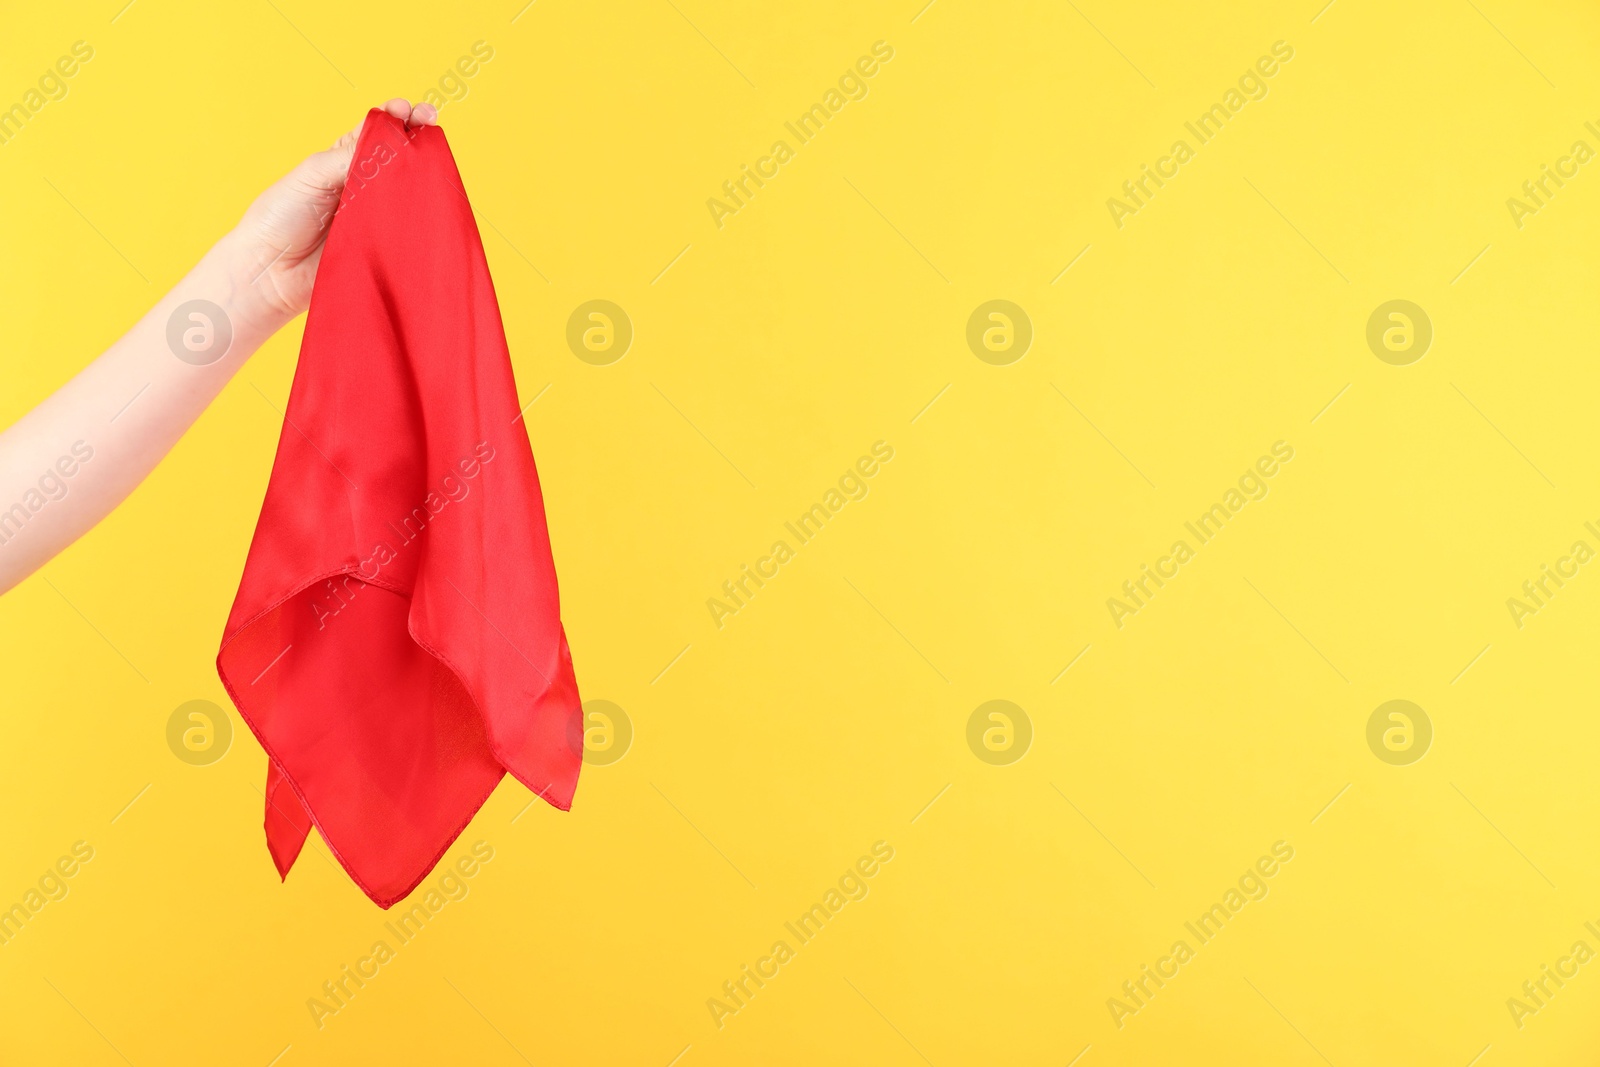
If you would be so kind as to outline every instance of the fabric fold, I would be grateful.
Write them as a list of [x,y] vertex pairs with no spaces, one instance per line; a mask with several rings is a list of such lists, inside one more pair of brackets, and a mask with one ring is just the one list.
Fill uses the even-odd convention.
[[500,313],[474,217],[442,129],[413,128],[375,108],[363,125],[346,186],[323,251],[274,467],[216,663],[223,685],[269,757],[264,826],[274,864],[286,878],[313,824],[353,880],[382,908],[401,900],[424,878],[507,772],[558,809],[570,808],[581,762],[581,705],[565,635],[539,480],[519,407]]

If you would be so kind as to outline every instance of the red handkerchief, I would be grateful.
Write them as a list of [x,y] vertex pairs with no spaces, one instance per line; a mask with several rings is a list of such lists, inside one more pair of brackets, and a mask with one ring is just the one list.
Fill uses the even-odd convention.
[[443,132],[435,126],[413,130],[376,108],[367,118],[321,261],[272,475],[216,663],[222,683],[269,757],[265,825],[271,856],[285,878],[314,824],[347,872],[376,903],[387,909],[421,882],[507,772],[557,808],[570,808],[581,760],[580,702],[563,627],[540,486],[517,399],[500,313],[474,218]]

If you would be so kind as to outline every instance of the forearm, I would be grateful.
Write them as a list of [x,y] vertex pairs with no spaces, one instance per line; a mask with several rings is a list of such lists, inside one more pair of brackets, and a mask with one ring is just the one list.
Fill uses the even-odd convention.
[[[266,265],[247,242],[232,234],[221,239],[171,291],[102,355],[0,436],[0,593],[11,588],[100,521],[141,483],[255,350],[290,317],[254,280]],[[169,325],[182,307],[174,328],[177,344],[169,344]],[[183,308],[190,301],[206,301],[214,307]]]

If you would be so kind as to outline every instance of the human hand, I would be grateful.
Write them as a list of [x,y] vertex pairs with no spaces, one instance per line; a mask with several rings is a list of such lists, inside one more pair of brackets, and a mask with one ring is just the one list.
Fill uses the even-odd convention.
[[[358,126],[326,151],[310,156],[257,198],[234,229],[221,238],[169,292],[101,356],[0,435],[0,505],[41,495],[40,470],[53,471],[64,442],[76,442],[93,425],[90,466],[75,444],[70,451],[78,464],[69,495],[51,494],[48,507],[23,507],[26,529],[19,530],[16,507],[1,516],[10,524],[0,523],[0,594],[17,584],[108,515],[144,479],[259,346],[308,306],[324,243],[352,161],[360,130]],[[383,106],[386,112],[412,128],[435,124],[436,109],[395,99]],[[173,328],[206,322],[204,349],[182,353],[173,337]]]
[[[269,333],[307,309],[327,233],[340,199],[363,122],[328,149],[308,157],[256,199],[230,237],[255,294],[249,306],[258,306],[267,321],[261,324]],[[382,109],[411,127],[437,124],[437,113],[432,104],[413,105],[401,98],[388,101]]]

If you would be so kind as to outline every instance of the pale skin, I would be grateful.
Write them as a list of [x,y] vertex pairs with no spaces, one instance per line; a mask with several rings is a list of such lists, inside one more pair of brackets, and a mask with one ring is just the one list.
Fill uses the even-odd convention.
[[[142,482],[262,343],[307,309],[324,244],[356,145],[359,125],[328,150],[311,155],[257,198],[241,219],[143,318],[93,362],[0,435],[0,594],[12,588],[96,525]],[[177,358],[167,336],[174,310],[192,300],[207,300],[224,309],[233,336],[225,356],[203,366]],[[383,110],[413,127],[436,124],[433,106],[394,99]]]

